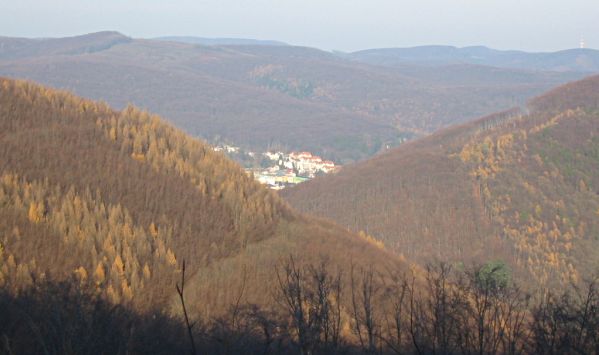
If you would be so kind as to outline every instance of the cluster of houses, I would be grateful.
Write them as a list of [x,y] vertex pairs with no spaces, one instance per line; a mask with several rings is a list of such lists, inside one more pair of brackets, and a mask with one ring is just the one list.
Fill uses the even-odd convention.
[[273,189],[282,189],[290,185],[301,183],[313,178],[319,174],[326,174],[335,170],[337,166],[331,161],[327,161],[308,152],[294,152],[287,154],[280,152],[267,152],[263,155],[273,162],[272,166],[265,169],[249,169],[257,180]]
[[[323,160],[322,158],[309,152],[292,152],[288,154],[280,151],[260,153],[242,151],[239,147],[224,144],[216,146],[212,149],[224,153],[246,165],[246,172],[253,175],[257,181],[268,186],[272,189],[280,190],[286,187],[304,182],[321,174],[326,174],[332,172],[339,167],[331,161]],[[262,166],[260,169],[254,166]]]
[[240,148],[235,146],[227,145],[226,144],[224,145],[215,146],[214,145],[213,150],[218,152],[233,153],[238,153],[240,150]]
[[309,152],[293,152],[289,154],[286,154],[282,152],[267,152],[263,154],[276,163],[275,165],[296,171],[299,176],[303,176],[309,178],[314,178],[319,173],[327,173],[332,172],[335,168],[334,162],[322,160],[321,157],[313,155]]
[[282,169],[276,165],[265,169],[261,169],[257,170],[247,169],[248,172],[252,172],[256,180],[272,189],[279,190],[284,188],[288,186],[298,184],[309,180],[309,178],[299,176],[291,169]]

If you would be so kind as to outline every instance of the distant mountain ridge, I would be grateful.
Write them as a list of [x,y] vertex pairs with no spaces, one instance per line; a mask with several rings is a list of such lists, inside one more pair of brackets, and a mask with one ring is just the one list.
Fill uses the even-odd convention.
[[241,38],[211,38],[188,36],[167,36],[163,37],[159,37],[153,38],[154,40],[169,41],[179,42],[183,43],[204,45],[211,46],[245,45],[272,46],[290,46],[287,43],[273,40],[264,40]]
[[34,39],[20,38],[0,37],[0,60],[11,60],[20,59],[42,55],[75,55],[89,53],[93,53],[106,50],[117,44],[123,44],[132,41],[132,39],[118,32],[110,31],[100,32],[77,36],[61,38],[46,38]]
[[553,52],[537,53],[509,50],[497,50],[482,46],[474,46],[461,48],[450,46],[420,46],[409,48],[387,48],[364,50],[347,54],[348,58],[365,63],[395,67],[407,64],[415,64],[431,66],[463,64],[473,64],[515,69],[562,71],[595,72],[599,71],[599,51],[592,49],[572,49]]
[[102,32],[60,39],[34,39],[0,38],[0,75],[32,80],[58,88],[70,90],[81,96],[104,101],[120,109],[131,103],[162,115],[190,134],[213,141],[218,140],[230,143],[251,151],[264,151],[269,149],[306,150],[338,163],[345,163],[369,157],[408,138],[426,135],[438,129],[510,107],[524,104],[527,99],[559,84],[581,78],[585,74],[577,72],[552,72],[506,69],[471,64],[431,67],[406,65],[396,69],[352,61],[335,54],[308,47],[269,45],[239,45],[209,46],[160,40],[132,39],[116,32]]

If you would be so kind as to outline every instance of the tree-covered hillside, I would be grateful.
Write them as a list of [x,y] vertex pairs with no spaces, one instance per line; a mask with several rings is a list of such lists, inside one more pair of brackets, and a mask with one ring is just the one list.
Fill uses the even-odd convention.
[[310,250],[305,259],[324,257],[344,263],[352,259],[367,260],[370,253],[385,253],[367,241],[331,224],[306,218],[294,212],[275,194],[257,183],[237,165],[199,140],[193,139],[154,116],[131,107],[118,112],[101,103],[92,102],[26,82],[3,79],[0,83],[0,241],[2,248],[0,270],[2,284],[17,289],[25,288],[40,279],[62,280],[75,274],[82,282],[94,284],[113,303],[127,303],[141,309],[168,308],[176,298],[173,288],[183,259],[188,266],[190,301],[195,312],[225,310],[234,297],[233,292],[245,272],[249,281],[245,296],[257,304],[270,302],[270,296],[262,291],[274,276],[272,269],[280,257]]
[[132,39],[114,32],[103,32],[74,37],[38,40],[0,37],[0,75],[36,81],[57,88],[71,90],[84,97],[105,101],[120,110],[131,103],[161,115],[189,134],[209,140],[218,139],[247,149],[264,151],[270,149],[306,150],[340,163],[361,160],[398,143],[404,138],[426,135],[438,129],[523,103],[529,98],[561,83],[580,78],[583,74],[504,69],[474,65],[429,67],[411,66],[392,68],[355,62],[335,54],[311,48],[291,46],[231,45],[208,46],[159,40]]
[[363,231],[384,241],[387,246],[417,262],[438,258],[464,262],[499,258],[508,261],[522,277],[543,284],[564,283],[589,277],[599,266],[597,213],[599,206],[598,190],[599,162],[597,158],[599,126],[599,77],[592,78],[560,87],[531,101],[527,113],[514,110],[490,116],[465,125],[451,128],[362,163],[346,167],[338,174],[324,177],[285,192],[286,199],[301,210],[329,218],[356,231]]
[[[596,109],[560,107],[566,113],[552,113],[547,102],[536,100],[537,107],[546,107],[526,118],[499,115],[444,133],[435,146],[449,149],[435,164],[449,161],[466,174],[449,181],[467,180],[478,200],[475,210],[492,226],[504,217],[506,235],[493,246],[482,232],[470,241],[487,242],[482,263],[431,263],[424,267],[410,266],[368,233],[353,234],[333,223],[299,214],[272,192],[257,184],[236,164],[154,116],[131,107],[116,112],[107,106],[26,82],[1,79],[0,84],[0,330],[0,353],[149,354],[198,353],[245,354],[319,354],[482,353],[486,354],[589,353],[597,348],[599,296],[596,279],[580,280],[593,255],[594,239],[584,233],[597,230],[592,222],[586,222],[597,206],[593,194],[595,146],[582,143],[594,137],[593,125],[583,123],[597,117]],[[527,214],[529,206],[507,202],[500,186],[493,186],[508,166],[519,201],[527,202],[535,197],[524,193],[518,164],[527,162],[528,148],[539,154],[529,159],[547,164],[547,177],[563,182],[559,187],[573,194],[551,204],[540,194],[542,206]],[[559,292],[542,288],[530,292],[519,287],[520,275],[512,273],[524,268],[541,281],[543,275],[572,279],[576,286]],[[574,166],[560,157],[577,153],[553,153],[554,146],[535,140],[562,124],[566,133],[579,126],[585,131],[569,138],[557,135],[550,139],[571,144],[555,148],[558,152],[582,145],[584,158]],[[449,238],[433,240],[431,252],[444,256],[445,251],[468,250]],[[500,251],[514,241],[514,256],[532,260],[521,265],[502,262]],[[418,192],[437,197],[436,202],[419,201],[424,209],[449,199],[435,193],[431,178]],[[541,219],[545,213],[560,213],[547,236]],[[417,152],[434,153],[425,141],[407,145]],[[546,186],[524,182],[523,188],[550,193]],[[449,217],[440,223],[441,227],[460,223]],[[406,254],[424,250],[414,243]],[[534,238],[525,238],[529,228],[533,228]]]

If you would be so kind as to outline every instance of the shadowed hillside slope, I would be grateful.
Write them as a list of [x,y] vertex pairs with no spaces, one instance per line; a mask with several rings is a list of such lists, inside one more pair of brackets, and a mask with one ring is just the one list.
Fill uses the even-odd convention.
[[199,140],[193,139],[154,116],[131,107],[116,112],[107,106],[26,82],[1,79],[0,84],[0,282],[4,287],[18,290],[44,280],[59,281],[75,277],[82,283],[91,285],[109,302],[128,305],[141,310],[168,310],[175,300],[174,284],[179,279],[181,261],[186,259],[188,280],[186,289],[189,304],[194,314],[210,311],[210,317],[228,309],[238,297],[239,284],[246,284],[242,301],[257,304],[270,304],[272,295],[265,291],[275,280],[275,267],[281,259],[293,254],[302,262],[317,262],[321,257],[336,265],[369,264],[374,260],[385,260],[391,264],[397,261],[372,243],[330,223],[304,217],[293,211],[275,194],[257,183],[237,165]]
[[486,117],[468,124],[448,129],[364,162],[345,167],[338,174],[320,178],[284,192],[284,196],[293,206],[316,215],[325,216],[353,230],[361,230],[383,240],[387,246],[417,262],[425,262],[435,257],[457,261],[505,259],[522,275],[542,283],[571,281],[587,277],[599,267],[599,223],[597,217],[599,205],[599,139],[599,76],[560,87],[531,101],[527,113],[514,110]]
[[307,150],[339,162],[355,161],[372,155],[389,146],[397,145],[403,138],[427,134],[445,126],[522,104],[529,98],[553,86],[581,77],[581,73],[558,73],[502,69],[481,66],[441,67],[425,70],[417,67],[389,68],[354,62],[331,53],[305,47],[248,45],[206,46],[168,41],[131,39],[111,31],[69,38],[38,40],[0,38],[0,75],[33,80],[58,88],[69,89],[82,96],[105,101],[120,109],[131,103],[162,115],[190,134],[211,140],[217,138],[246,148],[264,150],[273,146],[296,150]]

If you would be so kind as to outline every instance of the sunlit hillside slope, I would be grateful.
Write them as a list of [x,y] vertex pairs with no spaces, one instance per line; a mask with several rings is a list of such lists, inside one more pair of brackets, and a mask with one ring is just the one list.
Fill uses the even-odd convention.
[[154,116],[131,107],[118,112],[107,106],[26,82],[1,79],[0,84],[0,283],[7,288],[18,290],[44,279],[58,281],[76,277],[81,283],[93,285],[109,302],[128,305],[141,310],[168,310],[173,305],[177,306],[174,286],[179,277],[183,259],[187,264],[188,302],[194,313],[210,311],[212,316],[229,307],[238,296],[240,284],[247,284],[242,301],[255,304],[270,304],[273,295],[267,291],[275,281],[275,269],[281,259],[294,255],[299,262],[327,260],[336,265],[347,265],[351,262],[364,265],[380,259],[393,264],[397,260],[371,242],[330,223],[305,217],[295,212],[275,194],[257,183],[239,166],[200,141],[190,137]]
[[453,127],[364,162],[345,167],[338,174],[324,177],[285,191],[285,198],[300,210],[327,217],[355,231],[362,231],[381,239],[391,248],[415,261],[423,263],[434,258],[447,259],[459,262],[500,259],[508,261],[520,276],[543,283],[579,280],[592,274],[599,266],[599,137],[599,76],[559,87],[530,101],[526,111],[514,110],[496,114],[461,126]]

